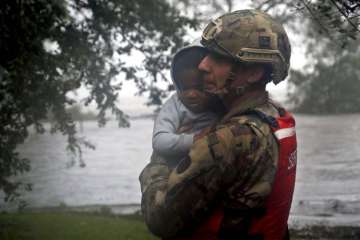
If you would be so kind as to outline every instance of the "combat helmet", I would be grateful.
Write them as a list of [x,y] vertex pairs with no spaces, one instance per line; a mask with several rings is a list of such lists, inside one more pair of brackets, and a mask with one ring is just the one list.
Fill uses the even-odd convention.
[[271,68],[271,75],[269,80],[277,84],[286,78],[288,74],[291,52],[291,47],[286,32],[281,24],[275,20],[270,15],[258,10],[240,10],[229,13],[227,13],[212,21],[207,25],[203,32],[201,44],[211,51],[233,59],[238,62],[255,63],[268,64]]

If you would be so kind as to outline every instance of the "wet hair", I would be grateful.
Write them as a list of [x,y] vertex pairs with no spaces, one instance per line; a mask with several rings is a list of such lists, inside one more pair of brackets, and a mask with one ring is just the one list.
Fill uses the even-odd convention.
[[207,55],[207,50],[203,48],[194,47],[194,48],[185,49],[178,53],[175,57],[173,61],[172,69],[173,73],[173,80],[178,89],[181,90],[183,89],[182,82],[184,79],[184,77],[188,76],[187,71],[188,73],[190,69],[193,73],[198,70],[198,66],[203,58]]

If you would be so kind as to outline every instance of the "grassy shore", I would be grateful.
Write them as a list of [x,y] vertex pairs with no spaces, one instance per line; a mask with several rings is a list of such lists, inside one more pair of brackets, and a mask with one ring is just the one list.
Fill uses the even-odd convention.
[[3,240],[86,240],[119,240],[123,239],[130,240],[153,240],[158,239],[150,234],[139,215],[119,216],[103,216],[98,214],[76,213],[57,213],[22,213],[0,214],[0,239]]
[[[27,213],[4,213],[0,214],[0,239],[3,240],[99,240],[153,240],[158,239],[150,234],[143,222],[142,218],[139,214],[117,216],[108,214],[64,212],[29,212]],[[314,239],[329,240],[351,240],[360,239],[360,232],[359,228],[353,227],[334,227],[315,226],[304,229],[291,230],[291,240],[310,240]]]

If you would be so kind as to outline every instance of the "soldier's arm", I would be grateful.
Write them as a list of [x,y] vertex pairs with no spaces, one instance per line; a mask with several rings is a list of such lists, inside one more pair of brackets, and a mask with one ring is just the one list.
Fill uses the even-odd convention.
[[[149,227],[155,234],[164,238],[174,236],[186,230],[191,231],[191,226],[196,226],[206,218],[214,207],[218,204],[221,198],[219,189],[227,188],[231,182],[232,183],[242,167],[246,166],[247,155],[252,148],[257,149],[254,143],[260,142],[258,134],[248,125],[228,125],[222,127],[200,139],[195,142],[187,158],[183,159],[179,165],[173,170],[168,172],[167,185],[163,181],[161,185],[153,184],[152,188],[147,189],[143,194],[142,205],[146,221]],[[244,155],[239,161],[239,155]]]
[[223,203],[224,215],[221,226],[220,232],[220,236],[225,239],[231,238],[233,236],[237,236],[242,239],[247,239],[248,227],[254,217],[258,217],[265,213],[264,206],[265,201],[271,192],[275,178],[277,168],[278,156],[278,144],[268,124],[254,117],[249,123],[253,132],[257,137],[249,136],[249,146],[245,147],[245,152],[241,152],[243,157],[241,162],[243,166],[240,173],[232,182],[231,186],[227,189],[226,199]]

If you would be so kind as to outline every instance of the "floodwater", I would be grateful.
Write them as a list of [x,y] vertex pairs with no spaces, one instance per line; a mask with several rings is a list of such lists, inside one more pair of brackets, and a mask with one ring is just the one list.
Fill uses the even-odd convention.
[[298,166],[296,187],[290,221],[299,223],[313,224],[314,222],[331,225],[353,225],[360,226],[360,115],[318,116],[296,115],[297,125],[298,147]]
[[[80,167],[78,163],[71,167],[70,156],[65,152],[66,140],[62,135],[42,135],[32,134],[24,145],[20,147],[21,155],[31,158],[32,171],[18,178],[23,181],[33,183],[33,191],[24,193],[22,198],[27,201],[30,208],[66,206],[110,205],[117,206],[127,205],[133,207],[140,203],[140,188],[138,180],[138,175],[149,159],[151,152],[151,136],[153,124],[151,119],[132,120],[131,128],[117,128],[116,122],[109,122],[105,128],[98,128],[96,122],[84,122],[83,131],[79,133],[96,145],[96,150],[85,149],[83,155],[87,167]],[[298,142],[298,167],[297,180],[293,204],[291,211],[290,222],[297,225],[312,224],[319,223],[329,225],[345,225],[360,226],[360,115],[320,116],[296,115]],[[4,204],[0,198],[0,210],[9,209],[15,206],[9,204]]]

